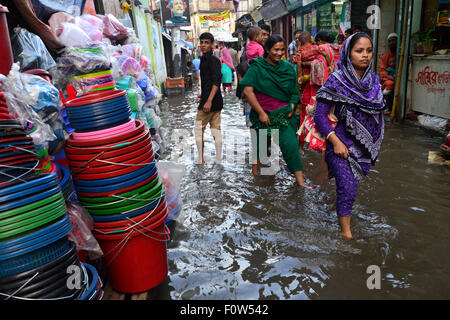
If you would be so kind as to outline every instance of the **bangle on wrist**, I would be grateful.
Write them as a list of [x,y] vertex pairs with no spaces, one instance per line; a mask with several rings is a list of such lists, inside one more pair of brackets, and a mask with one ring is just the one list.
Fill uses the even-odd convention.
[[334,132],[336,131],[331,131],[326,137],[327,141],[331,135],[336,133]]

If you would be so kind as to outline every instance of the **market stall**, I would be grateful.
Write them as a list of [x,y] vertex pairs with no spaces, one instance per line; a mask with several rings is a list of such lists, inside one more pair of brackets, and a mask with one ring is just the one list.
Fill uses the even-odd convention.
[[[134,30],[125,26],[113,15],[72,14],[57,11],[48,18],[49,27],[64,48],[58,55],[50,54],[39,36],[24,28],[14,30],[11,49],[2,52],[0,84],[0,299],[100,300],[104,297],[103,279],[117,291],[131,294],[149,290],[161,283],[168,274],[166,243],[171,239],[171,226],[180,217],[182,206],[179,185],[184,170],[171,163],[159,163],[165,144],[165,130],[159,115],[159,103],[162,97],[152,61],[158,60],[153,51],[145,50]],[[7,9],[0,6],[0,33],[8,35],[5,17]],[[66,270],[70,266],[82,273],[73,286],[67,286],[71,273]],[[2,40],[2,48],[8,49],[9,38],[5,36]]]

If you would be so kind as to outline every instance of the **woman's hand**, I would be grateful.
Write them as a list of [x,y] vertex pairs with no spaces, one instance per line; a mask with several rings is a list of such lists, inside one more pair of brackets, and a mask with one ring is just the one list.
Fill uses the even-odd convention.
[[295,106],[294,104],[289,105],[291,106],[291,110],[293,110],[285,117],[287,118],[289,118],[287,119],[291,118],[294,112]]
[[347,159],[349,154],[348,149],[345,145],[346,144],[342,143],[339,139],[339,142],[335,144],[333,144],[334,148],[334,153],[339,156],[344,158]]
[[337,134],[333,134],[329,137],[329,141],[333,144],[334,153],[337,155],[346,159],[348,158],[349,154],[348,148],[345,145],[336,135]]
[[263,112],[259,114],[258,118],[260,122],[267,126],[270,124],[270,120],[268,116],[265,112]]

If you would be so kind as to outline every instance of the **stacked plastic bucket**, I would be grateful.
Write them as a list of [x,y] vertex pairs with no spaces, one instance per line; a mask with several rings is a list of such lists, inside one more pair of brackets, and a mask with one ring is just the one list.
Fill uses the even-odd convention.
[[[80,97],[66,102],[66,108],[70,123],[75,130],[67,141],[65,150],[78,198],[80,202],[92,216],[94,221],[94,234],[102,249],[108,273],[114,289],[126,293],[136,293],[146,291],[161,283],[167,277],[167,254],[166,243],[170,234],[164,223],[168,213],[164,186],[158,173],[153,152],[150,132],[143,122],[129,118],[130,112],[126,90],[109,90]],[[92,120],[93,115],[114,113],[114,119],[121,119],[114,124],[112,120],[105,126],[103,120]],[[86,117],[72,118],[82,114]],[[96,121],[102,121],[100,126]]]
[[[35,170],[39,162],[36,157],[34,144],[31,138],[27,137],[25,131],[17,120],[0,120],[0,127],[0,300],[37,300],[48,299],[52,300],[75,299],[83,300],[102,298],[102,285],[98,278],[97,271],[91,266],[79,262],[75,244],[68,239],[68,235],[71,230],[71,225],[57,173],[36,174]],[[73,286],[70,282],[72,274],[67,272],[68,267],[75,271]]]

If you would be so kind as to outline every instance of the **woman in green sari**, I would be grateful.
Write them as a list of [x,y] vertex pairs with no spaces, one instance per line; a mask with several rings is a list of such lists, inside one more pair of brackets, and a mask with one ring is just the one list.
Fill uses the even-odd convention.
[[298,104],[299,98],[297,76],[290,63],[281,59],[285,52],[285,41],[280,35],[273,35],[265,42],[265,56],[251,60],[249,68],[239,85],[245,88],[243,93],[251,107],[250,120],[252,124],[252,129],[256,129],[256,148],[253,147],[253,153],[256,149],[256,162],[252,164],[252,172],[254,176],[258,175],[260,164],[260,140],[265,129],[270,137],[272,129],[279,129],[279,146],[290,172],[294,174],[298,185],[305,188],[315,188],[306,185],[304,181],[302,162],[296,133],[297,129],[297,122],[293,114],[294,106]]

